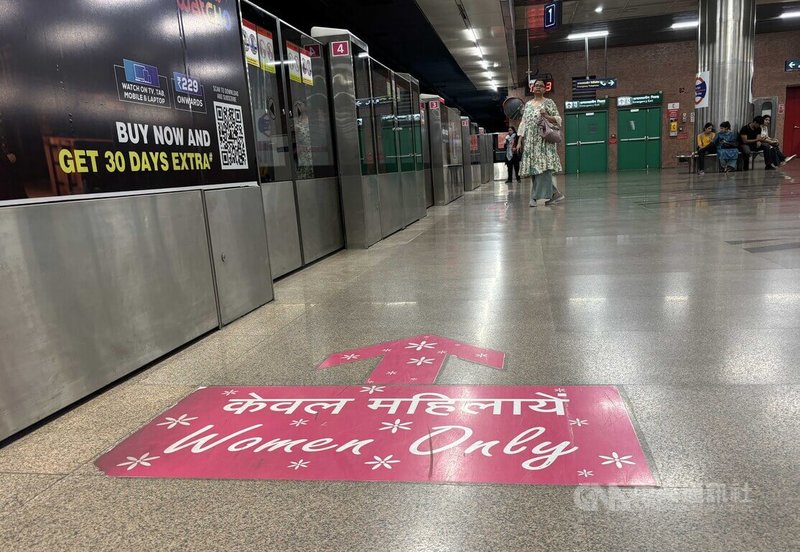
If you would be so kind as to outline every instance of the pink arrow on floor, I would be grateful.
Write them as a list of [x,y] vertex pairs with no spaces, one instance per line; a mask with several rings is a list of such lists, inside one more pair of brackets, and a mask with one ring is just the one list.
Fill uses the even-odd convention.
[[396,384],[434,384],[446,359],[450,355],[495,369],[503,370],[504,352],[478,347],[435,335],[422,335],[331,354],[318,368],[325,369],[376,357],[383,357],[367,379],[365,383]]

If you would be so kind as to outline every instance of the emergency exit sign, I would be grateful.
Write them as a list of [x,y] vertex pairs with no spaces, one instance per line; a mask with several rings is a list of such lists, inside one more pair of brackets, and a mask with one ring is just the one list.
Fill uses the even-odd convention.
[[795,59],[797,60],[786,60],[785,63],[785,72],[800,71],[800,59]]

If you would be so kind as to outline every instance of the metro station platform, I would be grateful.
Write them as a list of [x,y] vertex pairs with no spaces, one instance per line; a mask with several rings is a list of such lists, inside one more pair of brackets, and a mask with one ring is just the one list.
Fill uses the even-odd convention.
[[[800,543],[800,370],[800,161],[781,171],[688,177],[675,171],[559,178],[568,199],[558,206],[528,208],[528,184],[489,183],[444,207],[430,208],[427,217],[365,251],[344,250],[276,282],[274,301],[20,435],[0,449],[0,550],[41,550],[791,550]],[[559,386],[615,385],[623,395],[657,485],[629,487],[366,481],[310,481],[238,479],[108,477],[94,461],[152,420],[201,386],[346,386],[361,390],[379,361],[374,356],[325,370],[316,369],[333,353],[419,335],[441,336],[506,353],[502,371],[450,357],[435,383],[444,385]]]

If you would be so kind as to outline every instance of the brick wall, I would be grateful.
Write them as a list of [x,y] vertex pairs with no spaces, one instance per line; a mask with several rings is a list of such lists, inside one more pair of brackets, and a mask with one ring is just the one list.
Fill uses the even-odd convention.
[[[787,86],[800,86],[800,72],[784,72],[784,64],[786,60],[800,58],[800,31],[756,35],[755,52],[755,66],[753,84],[753,93],[755,97],[768,96],[777,96],[779,104],[785,104]],[[784,135],[784,116],[780,114],[773,114],[773,137],[783,141]]]
[[[628,47],[608,48],[608,70],[606,74],[603,48],[593,48],[590,40],[589,65],[590,75],[618,77],[619,83],[616,89],[607,91],[612,105],[609,111],[609,134],[617,134],[616,97],[662,91],[664,95],[662,137],[662,167],[673,167],[678,164],[674,156],[694,150],[695,125],[690,122],[694,109],[694,83],[697,66],[697,42],[676,42]],[[800,56],[797,46],[800,42],[800,31],[787,32],[756,35],[755,50],[754,96],[777,96],[780,103],[785,103],[786,86],[800,85],[800,72],[784,73],[784,60]],[[538,65],[540,72],[553,74],[555,90],[550,96],[562,109],[565,100],[570,99],[572,77],[585,73],[585,56],[583,50],[575,52],[559,53],[539,56]],[[686,114],[687,123],[679,123],[685,132],[684,139],[669,137],[667,103],[680,103],[680,114]],[[617,162],[617,145],[609,145],[609,169],[615,170]],[[775,137],[783,138],[783,115],[777,115]],[[518,60],[520,76],[524,76],[527,69],[527,58],[521,56]],[[509,91],[510,95],[523,96],[523,89]],[[559,152],[564,160],[563,144]],[[598,92],[599,98],[607,92]],[[533,70],[536,63],[532,60]]]

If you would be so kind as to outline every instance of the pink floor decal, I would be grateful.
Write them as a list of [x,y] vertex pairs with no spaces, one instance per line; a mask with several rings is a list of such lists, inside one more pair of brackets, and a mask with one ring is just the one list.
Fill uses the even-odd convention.
[[199,389],[97,460],[96,465],[109,476],[172,478],[255,479],[451,482],[565,485],[656,485],[623,401],[615,386],[577,386],[573,387],[392,385],[369,384],[343,387],[216,387]]
[[434,383],[444,363],[449,355],[496,369],[503,369],[504,353],[495,350],[478,347],[435,335],[421,335],[404,339],[340,352],[332,354],[320,365],[320,370],[376,357],[383,357],[365,382],[388,384],[421,384]]

